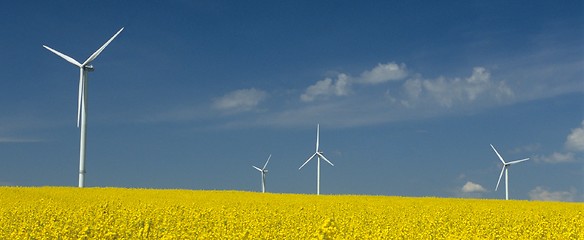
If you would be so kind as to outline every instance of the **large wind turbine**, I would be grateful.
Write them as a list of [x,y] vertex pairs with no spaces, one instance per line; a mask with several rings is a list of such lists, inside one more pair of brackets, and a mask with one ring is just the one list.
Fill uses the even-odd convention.
[[271,157],[271,153],[264,165],[261,169],[255,166],[252,166],[252,167],[261,172],[262,182],[262,193],[265,193],[265,178],[268,171],[266,168],[267,165]]
[[319,195],[320,191],[320,162],[321,158],[331,165],[331,167],[335,165],[331,162],[324,156],[322,151],[319,151],[319,124],[317,124],[316,146],[316,150],[314,154],[306,160],[302,166],[300,166],[299,170],[305,165],[312,159],[316,156],[318,160],[317,163],[317,195]]
[[509,199],[508,194],[508,170],[509,166],[517,163],[529,160],[529,158],[522,159],[509,162],[505,162],[504,160],[494,147],[492,144],[490,145],[497,155],[503,164],[503,167],[495,189],[495,191],[497,191],[500,181],[503,175],[503,171],[505,174],[505,182],[506,194],[505,192],[506,200],[508,200]]
[[95,70],[91,64],[97,57],[110,43],[117,35],[121,33],[124,28],[121,28],[120,30],[95,52],[84,62],[80,63],[74,59],[45,45],[42,46],[59,56],[78,67],[80,68],[80,73],[78,99],[77,126],[80,130],[80,154],[79,177],[79,186],[80,188],[84,187],[85,161],[86,132],[87,96],[88,87],[87,84],[87,73]]

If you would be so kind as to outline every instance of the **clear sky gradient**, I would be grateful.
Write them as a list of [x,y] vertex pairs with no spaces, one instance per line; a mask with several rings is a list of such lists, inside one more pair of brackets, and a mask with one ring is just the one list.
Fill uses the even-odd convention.
[[504,185],[494,192],[502,165],[488,144],[493,144],[508,162],[530,156],[531,160],[509,168],[510,199],[584,201],[584,3],[580,1],[461,1],[436,3],[429,1],[11,1],[0,4],[0,185],[37,186],[77,186],[79,159],[79,130],[76,126],[78,69],[41,46],[47,45],[82,62],[122,27],[126,28],[93,63],[95,71],[89,74],[86,186],[244,190],[261,191],[260,173],[251,167],[263,164],[272,153],[266,187],[268,192],[289,193],[316,193],[316,162],[310,162],[299,172],[298,168],[314,151],[317,122],[321,130],[321,150],[336,166],[321,165],[321,193],[493,198],[505,198]]

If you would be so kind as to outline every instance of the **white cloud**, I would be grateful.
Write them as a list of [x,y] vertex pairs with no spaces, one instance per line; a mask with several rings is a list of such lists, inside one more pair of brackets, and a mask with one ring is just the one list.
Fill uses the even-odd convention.
[[393,62],[385,64],[379,64],[371,70],[363,72],[359,78],[359,82],[371,84],[377,84],[389,81],[396,80],[400,80],[405,78],[408,75],[405,64],[399,65]]
[[508,87],[504,81],[495,81],[491,79],[491,73],[482,67],[474,67],[472,75],[466,78],[449,78],[441,77],[434,79],[424,79],[416,78],[408,79],[402,86],[402,98],[393,96],[395,101],[407,107],[411,107],[418,104],[429,105],[437,104],[442,107],[450,108],[456,105],[463,105],[478,101],[479,99],[483,98],[487,101],[497,100],[501,100],[514,96],[513,91]]
[[266,99],[267,93],[261,90],[258,90],[254,88],[248,89],[242,89],[233,91],[214,101],[213,106],[214,108],[222,110],[238,111],[246,111],[251,110],[258,106],[262,101]]
[[465,193],[480,193],[488,191],[484,188],[484,187],[479,184],[471,182],[472,181],[467,181],[467,182],[461,189],[462,192]]
[[[260,118],[246,119],[232,119],[232,125],[247,125],[268,124],[280,126],[294,126],[310,124],[317,120],[326,121],[338,127],[358,126],[414,119],[429,118],[470,111],[475,112],[488,108],[546,97],[551,95],[541,95],[534,91],[538,86],[525,83],[532,80],[533,75],[509,74],[516,70],[525,73],[525,68],[508,69],[507,65],[497,67],[492,73],[488,68],[480,66],[469,69],[467,76],[463,76],[424,78],[423,74],[410,71],[405,64],[391,62],[384,64],[377,64],[371,68],[353,76],[346,73],[341,73],[314,82],[298,92],[293,90],[286,93],[277,95],[275,101],[280,101],[282,107],[264,112]],[[287,94],[297,97],[296,101],[290,101]],[[551,157],[560,160],[560,156],[556,155]]]
[[306,90],[300,97],[302,101],[308,102],[313,101],[316,97],[321,96],[344,96],[349,94],[351,82],[348,75],[343,74],[339,74],[335,80],[328,78],[321,80],[317,82],[313,85],[309,86]]
[[574,153],[570,152],[563,153],[561,152],[554,152],[554,153],[548,156],[541,156],[539,155],[534,157],[534,160],[538,162],[553,163],[560,163],[571,162],[575,161],[575,157]]
[[581,126],[578,128],[572,129],[572,131],[567,137],[566,144],[565,142],[565,147],[570,150],[577,151],[584,151],[584,121],[582,121]]
[[[469,109],[478,110],[482,108],[504,104],[509,104],[515,100],[513,92],[504,81],[493,80],[490,72],[481,67],[474,68],[469,76],[460,78],[451,78],[423,79],[420,74],[405,71],[405,64],[380,64],[356,77],[343,74],[321,80],[306,88],[299,96],[300,105],[289,102],[283,110],[265,113],[261,119],[257,119],[251,124],[296,125],[302,125],[317,120],[326,121],[337,126],[357,126],[410,119],[431,117],[455,112],[461,109]],[[383,85],[380,92],[381,78],[372,76],[386,76],[385,81],[394,81],[391,85]],[[335,101],[318,101],[335,97]]]
[[379,64],[371,70],[365,71],[358,77],[351,77],[350,75],[342,73],[337,75],[336,79],[328,78],[323,79],[308,87],[303,94],[301,94],[300,99],[305,102],[309,102],[314,101],[317,97],[340,96],[346,96],[350,94],[352,84],[377,84],[395,80],[400,80],[406,77],[407,73],[405,64],[397,65],[399,64],[393,63]]
[[[457,187],[455,191],[454,190],[454,195],[455,197],[466,198],[483,198],[483,196],[487,191],[484,187],[479,184],[469,181],[468,181],[461,187]],[[462,179],[466,178],[466,174],[462,174],[458,176],[458,179]]]
[[[336,79],[328,78],[318,81],[313,85],[309,86],[300,97],[301,101],[308,102],[313,101],[319,97],[338,96],[348,96],[352,91],[351,87],[355,84],[368,85],[379,84],[390,81],[402,81],[401,86],[401,95],[391,96],[388,91],[385,97],[391,100],[392,103],[396,103],[406,107],[427,106],[437,106],[448,108],[460,105],[470,105],[480,100],[484,100],[477,104],[493,104],[490,102],[506,100],[514,96],[513,92],[504,81],[494,81],[489,71],[482,67],[474,67],[471,76],[464,78],[451,78],[439,77],[435,79],[425,79],[419,78],[420,74],[410,73],[406,70],[405,64],[399,64],[393,63],[379,64],[371,70],[365,71],[358,77],[352,77],[346,74],[339,74]],[[407,76],[413,76],[409,80],[403,81]]]
[[577,193],[576,189],[572,188],[568,191],[551,191],[541,186],[537,186],[537,187],[529,192],[529,196],[531,200],[552,201],[576,201],[578,196]]
[[584,151],[584,122],[583,120],[579,128],[572,129],[571,133],[567,136],[566,141],[564,145],[564,150],[559,152],[555,152],[547,156],[545,155],[539,155],[534,157],[534,160],[538,162],[553,163],[561,163],[574,162],[579,160],[579,152]]

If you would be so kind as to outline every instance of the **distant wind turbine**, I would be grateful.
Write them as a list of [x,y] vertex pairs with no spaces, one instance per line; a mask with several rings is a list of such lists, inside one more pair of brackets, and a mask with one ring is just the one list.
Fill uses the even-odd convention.
[[265,193],[265,182],[266,174],[268,173],[268,169],[267,171],[266,167],[271,157],[271,153],[264,165],[261,169],[255,166],[252,166],[252,167],[261,172],[262,182],[261,180],[262,186],[262,193]]
[[504,160],[492,144],[490,145],[497,155],[503,164],[503,167],[495,189],[495,191],[497,191],[500,181],[503,175],[503,171],[505,174],[505,184],[506,192],[505,196],[507,201],[509,199],[508,192],[508,170],[509,166],[514,164],[529,160],[529,158],[522,159],[509,162],[505,162]]
[[312,159],[316,156],[318,160],[317,163],[317,195],[319,195],[320,191],[320,162],[321,158],[331,165],[331,167],[335,165],[331,162],[324,156],[322,151],[319,151],[319,124],[317,124],[316,146],[316,150],[314,154],[306,160],[302,166],[300,166],[299,170],[305,165]]
[[80,154],[79,177],[79,186],[80,188],[84,187],[85,161],[86,132],[87,94],[88,89],[87,82],[87,73],[95,70],[91,64],[98,56],[110,43],[115,38],[121,33],[124,28],[121,28],[120,30],[95,52],[84,62],[80,63],[74,59],[45,45],[42,46],[59,56],[78,67],[79,67],[80,71],[78,100],[77,127],[80,128]]

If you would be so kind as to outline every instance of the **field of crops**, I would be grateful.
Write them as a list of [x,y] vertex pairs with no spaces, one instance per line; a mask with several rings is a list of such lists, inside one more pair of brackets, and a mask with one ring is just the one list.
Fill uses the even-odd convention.
[[497,239],[501,238],[524,239],[584,239],[584,203],[572,203],[426,198],[387,197],[379,196],[322,196],[291,194],[270,194],[230,191],[152,190],[141,189],[40,187],[36,188],[0,187],[0,239],[204,239],[346,239],[405,238],[409,239],[448,238],[466,239],[473,238]]

